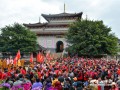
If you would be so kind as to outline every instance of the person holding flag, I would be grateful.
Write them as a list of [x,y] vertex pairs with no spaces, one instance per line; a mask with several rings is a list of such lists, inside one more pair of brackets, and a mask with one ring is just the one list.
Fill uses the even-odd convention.
[[37,62],[43,63],[44,61],[44,55],[43,55],[39,52],[37,55]]
[[48,60],[52,60],[54,56],[52,55],[50,55],[50,51],[49,50],[46,54],[46,59]]
[[18,61],[21,57],[20,51],[19,49],[16,56],[15,56],[13,64],[16,65]]
[[33,63],[33,53],[31,53],[30,58],[30,63]]

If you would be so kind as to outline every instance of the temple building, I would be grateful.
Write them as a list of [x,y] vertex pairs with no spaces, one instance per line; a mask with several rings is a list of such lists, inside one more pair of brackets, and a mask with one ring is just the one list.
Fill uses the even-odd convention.
[[64,37],[67,32],[68,32],[69,26],[71,23],[76,22],[79,18],[80,20],[82,16],[82,12],[78,13],[67,13],[63,12],[65,13],[56,14],[52,14],[46,15],[48,14],[42,14],[42,17],[46,19],[45,20],[48,22],[44,23],[40,23],[40,22],[32,24],[23,24],[24,26],[28,28],[32,31],[36,33],[37,37],[37,41],[40,46],[52,51],[53,52],[62,52],[68,45]]

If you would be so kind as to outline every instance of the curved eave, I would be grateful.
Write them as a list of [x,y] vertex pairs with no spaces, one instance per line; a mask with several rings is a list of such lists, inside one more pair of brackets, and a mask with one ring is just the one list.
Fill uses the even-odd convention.
[[70,17],[76,17],[81,18],[81,17],[83,13],[84,12],[79,12],[81,13],[74,13],[70,14],[72,13],[66,13],[56,14],[52,14],[46,15],[48,14],[42,14],[43,17],[48,21],[52,18],[57,18]]
[[29,28],[36,27],[41,27],[41,28],[47,25],[47,23],[36,23],[34,24],[23,24],[24,26]]
[[50,27],[54,27],[52,28],[57,27],[68,27],[70,25],[68,24],[57,25],[55,24],[49,24],[47,23],[43,25],[38,25],[32,24],[34,25],[30,24],[32,25],[28,24],[22,24],[26,27],[31,28],[43,28],[44,27],[45,28]]

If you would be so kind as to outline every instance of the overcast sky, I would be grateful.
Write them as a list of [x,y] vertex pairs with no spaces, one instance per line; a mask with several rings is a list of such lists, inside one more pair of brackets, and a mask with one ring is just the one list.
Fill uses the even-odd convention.
[[6,25],[13,24],[14,22],[23,23],[35,23],[39,22],[39,17],[41,18],[41,22],[45,22],[45,21],[41,16],[41,14],[55,14],[62,13],[64,10],[64,1],[66,5],[66,12],[69,13],[74,13],[83,12],[83,18],[87,17],[85,16],[87,15],[89,19],[94,20],[103,20],[105,24],[106,25],[112,28],[112,32],[114,32],[120,39],[120,34],[119,32],[120,28],[119,24],[120,26],[120,0],[0,0],[0,28],[5,26]]

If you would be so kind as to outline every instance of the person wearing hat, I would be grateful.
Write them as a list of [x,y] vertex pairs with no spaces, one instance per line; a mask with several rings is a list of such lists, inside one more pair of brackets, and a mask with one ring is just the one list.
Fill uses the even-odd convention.
[[77,89],[77,78],[75,76],[73,79],[74,81],[72,85],[74,89]]
[[116,84],[117,83],[113,82],[112,82],[111,86],[112,84],[111,90],[120,90],[118,89],[117,89]]

